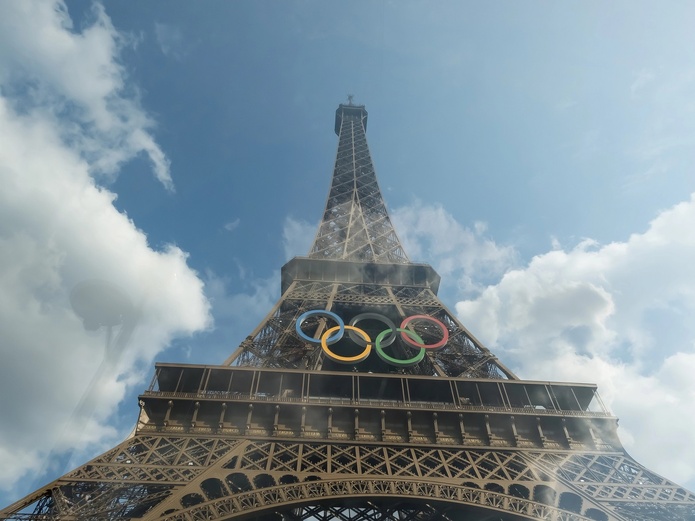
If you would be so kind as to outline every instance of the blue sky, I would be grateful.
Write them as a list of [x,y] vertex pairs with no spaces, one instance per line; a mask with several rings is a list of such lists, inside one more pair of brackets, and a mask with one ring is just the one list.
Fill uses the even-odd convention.
[[[337,142],[333,129],[334,108],[350,94],[369,111],[368,139],[383,193],[411,260],[430,262],[443,276],[441,297],[477,336],[523,378],[599,382],[601,394],[621,420],[621,436],[629,452],[659,473],[695,489],[695,450],[692,446],[695,355],[695,273],[691,266],[695,253],[695,44],[691,34],[695,8],[690,2],[496,2],[329,2],[156,2],[13,2],[0,3],[0,152],[0,268],[1,392],[15,399],[2,401],[0,434],[0,503],[5,505],[124,438],[135,422],[138,394],[149,383],[153,360],[219,364],[265,315],[279,295],[279,268],[289,257],[307,252],[325,203]],[[68,302],[80,282],[96,279],[109,282],[138,309],[138,324],[110,359],[105,352],[105,331],[86,332]]]

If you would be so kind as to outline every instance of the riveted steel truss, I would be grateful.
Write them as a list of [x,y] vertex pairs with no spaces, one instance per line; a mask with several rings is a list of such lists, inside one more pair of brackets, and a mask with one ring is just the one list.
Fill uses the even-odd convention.
[[[407,315],[428,315],[436,318],[446,325],[449,335],[449,340],[444,348],[428,353],[428,358],[416,366],[397,369],[402,372],[413,374],[458,376],[476,378],[515,378],[514,374],[507,368],[479,341],[471,334],[437,297],[432,288],[427,286],[382,284],[351,282],[330,282],[311,280],[295,280],[287,289],[274,309],[225,363],[244,366],[287,368],[321,368],[325,361],[319,345],[308,343],[300,338],[295,329],[297,319],[306,311],[320,309],[333,311],[348,318],[370,310],[390,317],[399,324]],[[427,341],[435,341],[438,331],[432,331],[415,324],[412,329]],[[308,335],[319,334],[326,325],[315,321],[307,321],[303,328]],[[380,372],[398,370],[381,366]]]
[[323,218],[310,253],[310,257],[320,259],[337,259],[367,262],[407,263],[408,259],[391,222],[379,188],[366,139],[367,113],[363,106],[341,105],[336,114],[336,132],[340,137],[332,182]]
[[[134,435],[118,446],[1,511],[0,520],[33,521],[127,520],[384,521],[694,521],[695,495],[639,465],[624,450],[618,438],[616,419],[604,408],[593,385],[522,381],[494,357],[437,298],[439,276],[427,265],[410,263],[392,226],[377,183],[365,136],[367,114],[363,106],[341,105],[335,115],[340,144],[324,217],[308,257],[291,259],[282,269],[282,296],[263,321],[221,366],[158,364],[152,384],[140,397],[140,414]],[[318,339],[334,324],[321,312],[297,325],[300,315],[317,310],[332,312],[346,324],[361,314],[379,315],[380,325],[360,324],[373,338],[383,331],[385,320],[399,325],[405,317],[425,317],[406,326],[424,344],[445,344],[414,365],[391,365],[372,354],[357,364],[342,365],[327,357]],[[391,355],[406,359],[413,353],[394,338]],[[334,349],[355,349],[337,339]]]
[[[264,320],[224,363],[244,366],[317,369],[323,367],[326,361],[318,344],[305,342],[295,331],[296,320],[307,311],[320,309],[336,312],[347,320],[363,312],[377,312],[399,323],[408,315],[428,315],[441,321],[448,328],[449,340],[442,350],[429,352],[426,360],[412,367],[397,369],[412,374],[458,376],[476,378],[515,378],[514,374],[506,367],[465,328],[437,297],[439,277],[430,266],[410,263],[392,225],[378,185],[365,135],[367,114],[363,106],[341,105],[336,113],[336,132],[340,137],[332,183],[322,221],[308,258],[295,258],[283,267],[283,293],[280,300]],[[326,322],[310,322],[305,323],[305,334],[319,336],[326,327]],[[409,328],[426,340],[433,339],[432,332],[413,323]],[[395,371],[377,362],[377,367],[361,367],[365,371]]]
[[599,520],[689,520],[695,512],[695,496],[651,472],[618,451],[580,454],[567,450],[545,452],[483,448],[420,446],[405,444],[385,446],[360,443],[328,443],[299,436],[294,439],[251,440],[240,437],[233,439],[199,435],[170,433],[162,427],[158,435],[140,434],[36,493],[3,519],[29,520],[74,519],[124,520],[131,519],[197,520],[202,519],[399,519],[483,519]]

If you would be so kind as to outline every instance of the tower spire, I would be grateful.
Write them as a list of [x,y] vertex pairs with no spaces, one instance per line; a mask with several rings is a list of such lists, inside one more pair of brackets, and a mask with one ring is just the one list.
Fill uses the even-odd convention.
[[409,263],[408,258],[394,229],[380,191],[366,138],[367,112],[364,105],[352,105],[352,96],[348,96],[349,104],[341,104],[335,114],[335,132],[340,137],[331,186],[321,224],[309,254],[310,258],[382,263]]

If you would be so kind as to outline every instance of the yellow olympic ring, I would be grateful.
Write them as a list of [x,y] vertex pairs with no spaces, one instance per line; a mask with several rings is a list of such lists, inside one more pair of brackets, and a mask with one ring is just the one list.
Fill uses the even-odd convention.
[[343,329],[354,331],[360,335],[367,343],[363,352],[353,357],[346,357],[338,355],[331,351],[327,343],[327,340],[333,332],[339,330],[341,326],[335,326],[325,331],[321,337],[321,345],[324,353],[332,359],[338,362],[347,364],[360,362],[367,358],[371,352],[371,339],[367,333],[361,329],[353,326],[345,325]]

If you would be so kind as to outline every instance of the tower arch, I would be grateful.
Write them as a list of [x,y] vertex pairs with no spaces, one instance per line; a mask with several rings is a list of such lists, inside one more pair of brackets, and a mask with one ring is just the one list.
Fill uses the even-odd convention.
[[[565,521],[593,521],[591,517],[525,498],[512,496],[495,490],[487,490],[461,485],[455,485],[417,480],[403,480],[376,478],[356,477],[295,483],[257,489],[220,498],[163,516],[161,521],[178,521],[204,519],[227,520],[262,519],[265,512],[293,512],[293,519],[299,521],[310,520],[316,513],[316,509],[330,509],[335,507],[373,510],[375,521],[385,511],[414,511],[443,513],[447,512],[455,516],[450,519],[463,519],[457,516],[465,514],[467,520],[488,519],[491,512],[499,513],[502,521],[542,520]],[[373,519],[366,514],[364,519]]]

